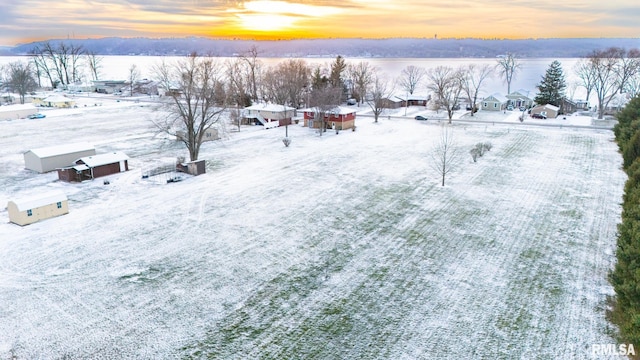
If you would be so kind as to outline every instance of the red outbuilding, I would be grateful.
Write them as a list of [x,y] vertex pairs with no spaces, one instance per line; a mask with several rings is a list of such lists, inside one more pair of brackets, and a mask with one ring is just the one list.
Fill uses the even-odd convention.
[[75,161],[74,165],[68,167],[57,169],[59,179],[63,181],[72,182],[79,182],[113,174],[121,172],[128,171],[128,156],[121,152],[109,153],[83,157]]

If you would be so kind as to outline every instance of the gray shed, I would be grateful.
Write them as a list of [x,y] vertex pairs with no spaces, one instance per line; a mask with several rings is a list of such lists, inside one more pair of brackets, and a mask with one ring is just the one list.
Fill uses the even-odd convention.
[[94,146],[87,143],[74,143],[29,150],[24,153],[25,164],[25,168],[42,173],[52,171],[58,168],[66,167],[74,163],[74,161],[82,157],[96,155],[96,151]]

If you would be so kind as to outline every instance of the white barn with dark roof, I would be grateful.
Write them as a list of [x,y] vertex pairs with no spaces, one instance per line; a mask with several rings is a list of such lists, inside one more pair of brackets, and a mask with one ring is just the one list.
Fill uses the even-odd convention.
[[66,214],[69,212],[68,205],[68,200],[65,194],[59,191],[55,191],[31,196],[8,202],[7,209],[10,221],[16,224],[23,226],[42,220]]
[[78,159],[87,156],[91,156],[96,154],[95,146],[86,143],[75,143],[34,149],[24,152],[25,168],[42,173],[48,172],[60,168],[68,166]]

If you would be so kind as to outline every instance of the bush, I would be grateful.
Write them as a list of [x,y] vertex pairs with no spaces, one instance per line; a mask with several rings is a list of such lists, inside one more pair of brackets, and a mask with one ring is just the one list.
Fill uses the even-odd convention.
[[640,155],[640,130],[632,136],[630,140],[621,146],[622,148],[623,162],[623,166],[626,170]]
[[479,157],[479,153],[477,148],[474,148],[470,150],[470,153],[472,157],[474,164],[477,160],[478,155]]

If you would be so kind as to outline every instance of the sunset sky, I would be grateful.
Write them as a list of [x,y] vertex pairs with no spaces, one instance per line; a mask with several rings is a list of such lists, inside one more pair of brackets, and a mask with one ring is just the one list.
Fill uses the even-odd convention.
[[9,45],[53,38],[89,38],[114,36],[129,37],[170,37],[201,36],[219,38],[272,39],[341,37],[346,38],[433,37],[444,38],[459,37],[492,38],[611,37],[640,38],[640,1],[636,0],[538,0],[534,1],[512,0],[311,0],[288,1],[256,0],[250,1],[210,0],[21,0],[17,1],[3,1],[0,5],[0,45]]

